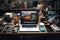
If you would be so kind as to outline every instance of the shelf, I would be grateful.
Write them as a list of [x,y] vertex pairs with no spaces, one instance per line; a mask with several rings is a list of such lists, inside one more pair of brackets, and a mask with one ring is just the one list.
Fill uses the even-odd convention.
[[[20,30],[20,28],[21,26],[20,25],[21,24],[21,21],[20,20],[21,20],[19,16],[19,20],[20,22],[18,22],[18,26],[14,24],[14,20],[12,20],[10,23],[7,23],[4,27],[2,26],[0,27],[0,30],[1,31],[0,34],[52,34],[52,33],[60,33],[60,32],[56,32],[56,30],[53,28],[54,26],[51,26],[50,23],[48,21],[46,22],[47,24],[43,23],[43,22],[41,22],[41,18],[45,18],[43,15],[43,14],[41,16],[38,16],[38,28],[37,29],[38,29],[38,31],[29,31],[27,32],[26,31],[24,32]],[[9,26],[7,27],[12,26],[10,27],[11,29],[9,30],[10,31],[5,33],[3,32],[6,29],[7,25],[9,24]],[[41,23],[43,24],[42,26],[43,26],[43,29],[42,28],[40,29]],[[16,29],[16,32],[13,32],[13,28],[14,30]],[[17,29],[14,27],[17,26]],[[14,13],[13,15],[15,15]],[[46,25],[48,25],[46,26]],[[41,31],[41,30],[43,30]],[[9,28],[8,28],[9,29]],[[15,29],[14,29],[15,28]],[[19,30],[20,30],[20,31]]]

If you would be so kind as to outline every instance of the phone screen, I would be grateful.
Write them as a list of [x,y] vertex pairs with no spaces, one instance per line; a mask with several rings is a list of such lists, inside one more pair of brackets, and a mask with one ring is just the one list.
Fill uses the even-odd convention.
[[40,25],[40,30],[41,32],[45,32],[44,26],[42,25]]
[[18,32],[18,27],[14,27],[13,32],[13,33]]

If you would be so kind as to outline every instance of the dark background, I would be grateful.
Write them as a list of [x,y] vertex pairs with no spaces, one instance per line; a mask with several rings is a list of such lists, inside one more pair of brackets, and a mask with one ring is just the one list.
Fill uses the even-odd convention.
[[[24,36],[23,34],[0,34],[0,40],[60,40],[60,34],[57,33],[57,34],[53,34],[53,33],[52,34],[25,34]],[[47,5],[51,5],[54,9],[60,9],[60,0],[50,0],[48,1],[48,0],[44,0]],[[9,10],[10,8],[9,8],[9,5],[7,5],[4,3],[4,1],[0,0],[0,5],[1,7],[0,7],[0,10]],[[9,3],[8,4],[10,4],[10,0],[9,0]],[[48,4],[47,3],[48,3]],[[2,5],[2,6],[1,5]],[[2,8],[3,7],[3,8]]]
[[26,35],[20,34],[0,34],[0,40],[60,40],[60,34],[24,34]]

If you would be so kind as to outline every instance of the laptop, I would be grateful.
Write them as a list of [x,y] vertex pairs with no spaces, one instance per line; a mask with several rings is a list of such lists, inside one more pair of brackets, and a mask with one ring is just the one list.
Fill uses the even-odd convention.
[[21,13],[21,22],[20,26],[19,31],[30,31],[28,32],[33,31],[39,31],[38,22],[38,10],[22,10]]
[[53,22],[56,16],[56,10],[50,10],[52,11],[48,11],[48,18],[49,18],[48,20],[51,24]]

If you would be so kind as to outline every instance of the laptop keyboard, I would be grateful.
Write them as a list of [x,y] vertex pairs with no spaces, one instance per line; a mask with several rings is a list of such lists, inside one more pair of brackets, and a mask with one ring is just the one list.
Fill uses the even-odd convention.
[[37,25],[22,25],[22,27],[37,27]]

